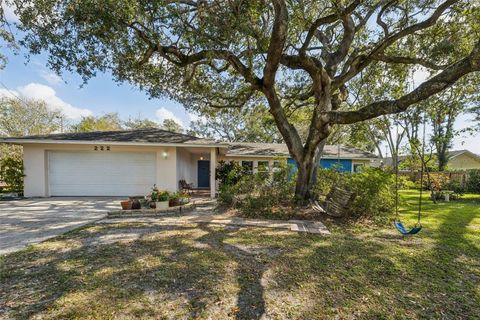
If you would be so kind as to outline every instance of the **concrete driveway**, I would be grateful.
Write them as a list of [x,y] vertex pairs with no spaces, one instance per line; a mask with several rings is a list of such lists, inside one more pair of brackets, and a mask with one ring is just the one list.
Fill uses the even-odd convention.
[[21,249],[27,245],[40,242],[52,237],[59,235],[104,217],[109,210],[118,210],[120,206],[118,198],[94,198],[90,197],[86,198],[78,198],[55,197],[53,198],[44,198],[9,201],[0,201],[0,255]]

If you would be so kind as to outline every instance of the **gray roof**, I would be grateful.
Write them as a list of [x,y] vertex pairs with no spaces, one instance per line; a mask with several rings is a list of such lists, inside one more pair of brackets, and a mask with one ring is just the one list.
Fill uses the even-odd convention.
[[[287,146],[285,144],[265,143],[229,143],[230,147],[226,155],[229,156],[235,156],[268,157],[286,157],[290,156]],[[378,158],[375,154],[344,145],[340,145],[340,158],[347,159],[353,159]],[[325,145],[322,158],[338,158],[338,145]]]
[[[69,143],[93,142],[128,143],[177,144],[196,145],[200,146],[205,145],[215,145],[221,147],[228,147],[227,156],[289,157],[289,152],[286,144],[262,143],[233,143],[219,142],[214,140],[201,138],[189,135],[167,131],[155,128],[146,128],[144,129],[118,131],[104,131],[69,133],[63,133],[44,135],[24,136],[20,137],[0,138],[0,142],[13,143],[29,143],[34,142],[39,143],[43,142],[48,143],[53,141]],[[375,154],[357,149],[350,146],[340,145],[340,158],[351,159],[378,158]],[[323,158],[338,158],[338,145],[326,145],[324,149]]]
[[0,142],[11,142],[32,141],[32,140],[40,142],[45,141],[86,141],[91,142],[95,141],[106,142],[124,142],[174,144],[193,144],[204,145],[219,144],[216,141],[208,139],[199,138],[194,136],[178,133],[168,131],[155,128],[147,128],[143,129],[118,131],[101,131],[89,132],[67,133],[15,137],[0,139]]

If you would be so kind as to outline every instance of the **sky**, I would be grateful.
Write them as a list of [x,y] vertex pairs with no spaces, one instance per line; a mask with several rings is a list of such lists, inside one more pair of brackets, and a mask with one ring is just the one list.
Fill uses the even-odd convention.
[[[99,73],[85,85],[78,75],[71,73],[65,73],[60,76],[48,69],[46,56],[42,54],[25,58],[25,51],[20,50],[17,54],[7,50],[6,54],[8,61],[5,68],[0,71],[0,96],[9,96],[20,95],[30,98],[45,100],[52,108],[59,109],[65,114],[69,122],[73,123],[80,120],[82,116],[100,116],[107,113],[117,112],[123,120],[133,117],[147,118],[160,123],[167,119],[173,119],[185,128],[189,126],[190,121],[198,120],[198,116],[187,112],[182,105],[167,99],[150,99],[146,93],[128,84],[119,84],[115,82],[110,74]],[[480,155],[480,135],[460,135],[454,139],[453,150],[467,149]],[[463,129],[472,125],[472,115],[461,115],[455,125],[455,129]],[[421,70],[414,74],[414,82],[416,86],[426,79],[427,73]],[[7,19],[13,21],[16,17],[7,9]],[[430,126],[426,132],[431,132]],[[0,46],[3,52],[5,47]]]

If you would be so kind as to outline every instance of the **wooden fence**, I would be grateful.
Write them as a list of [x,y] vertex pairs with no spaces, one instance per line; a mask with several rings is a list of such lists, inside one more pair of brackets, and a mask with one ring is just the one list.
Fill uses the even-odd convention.
[[[457,181],[463,184],[467,181],[468,177],[468,171],[445,171],[443,172],[431,172],[431,174],[444,176],[447,179],[451,181]],[[408,178],[413,182],[417,182],[420,178],[421,173],[417,171],[402,171],[398,173],[400,176],[404,176]],[[426,178],[424,175],[424,179]]]

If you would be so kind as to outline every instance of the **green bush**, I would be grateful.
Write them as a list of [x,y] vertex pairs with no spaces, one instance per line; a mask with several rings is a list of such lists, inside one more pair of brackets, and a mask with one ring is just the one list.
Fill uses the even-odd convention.
[[464,195],[466,189],[464,185],[459,181],[453,180],[449,180],[444,186],[444,190],[450,190],[454,192],[451,196],[451,199],[457,199]]
[[233,205],[240,210],[243,216],[248,217],[258,217],[277,218],[282,219],[287,217],[285,213],[281,211],[281,207],[286,206],[291,206],[294,193],[294,189],[295,179],[292,179],[293,175],[290,167],[285,166],[278,168],[270,175],[266,176],[264,172],[252,174],[244,174],[236,183],[232,185],[225,183],[220,185],[218,200],[219,204],[229,206]]
[[395,184],[395,177],[392,173],[376,168],[365,167],[362,172],[356,173],[341,173],[334,169],[319,169],[315,191],[324,196],[328,194],[334,186],[351,191],[357,195],[351,209],[351,215],[355,217],[365,217],[372,218],[385,217],[394,210],[394,204],[395,196],[394,192]]
[[476,169],[478,170],[470,170],[467,177],[466,182],[466,191],[472,193],[480,193],[480,170]]
[[22,160],[14,157],[7,157],[0,160],[0,179],[8,185],[5,191],[12,192],[17,192],[23,195],[24,181],[24,169]]
[[395,190],[395,175],[377,168],[364,168],[361,173],[351,174],[346,181],[347,188],[355,192],[357,196],[352,206],[352,214],[357,217],[382,218],[386,216],[394,211],[395,199],[394,188]]
[[246,173],[244,168],[236,161],[225,162],[222,159],[219,163],[216,169],[215,175],[217,180],[219,180],[221,186],[227,185],[230,186],[237,184],[240,180]]

